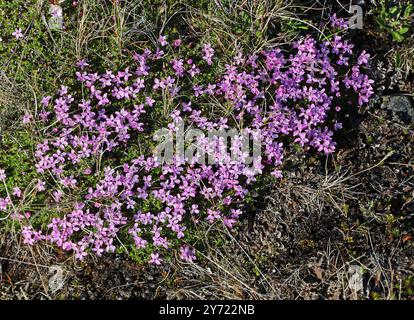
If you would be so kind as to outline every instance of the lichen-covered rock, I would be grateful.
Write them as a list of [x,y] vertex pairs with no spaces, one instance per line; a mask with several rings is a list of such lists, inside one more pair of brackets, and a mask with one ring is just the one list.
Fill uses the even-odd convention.
[[391,113],[393,119],[397,121],[399,120],[405,123],[414,123],[414,106],[411,98],[407,95],[394,95],[385,98],[382,107]]

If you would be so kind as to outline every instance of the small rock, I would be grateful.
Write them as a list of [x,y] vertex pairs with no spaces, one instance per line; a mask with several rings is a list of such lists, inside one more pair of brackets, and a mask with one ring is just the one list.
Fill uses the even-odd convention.
[[406,123],[414,123],[414,108],[412,100],[409,96],[401,95],[395,95],[393,96],[385,97],[382,107],[392,113],[393,120],[400,120]]

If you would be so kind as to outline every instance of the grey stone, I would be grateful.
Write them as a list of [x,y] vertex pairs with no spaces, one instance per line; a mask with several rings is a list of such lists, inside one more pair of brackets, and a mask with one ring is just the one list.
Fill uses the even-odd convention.
[[412,100],[409,95],[394,95],[392,96],[384,97],[383,105],[382,105],[384,109],[388,110],[391,114],[394,120],[399,120],[405,123],[414,123],[414,108]]

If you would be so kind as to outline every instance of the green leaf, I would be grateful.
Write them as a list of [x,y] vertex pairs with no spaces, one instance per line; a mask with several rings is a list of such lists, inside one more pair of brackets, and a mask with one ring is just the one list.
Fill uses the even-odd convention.
[[397,68],[401,67],[401,56],[399,52],[397,52],[397,54],[395,56],[395,64]]
[[377,18],[376,20],[380,27],[384,29],[386,28],[385,20],[381,17],[377,17]]
[[399,7],[395,6],[389,9],[391,10],[389,11],[391,14],[395,14],[397,12],[398,8]]
[[404,38],[397,32],[393,31],[390,32],[392,36],[395,41],[399,42],[403,41]]
[[402,35],[408,32],[409,30],[409,28],[407,27],[403,27],[399,29],[398,32],[401,36]]

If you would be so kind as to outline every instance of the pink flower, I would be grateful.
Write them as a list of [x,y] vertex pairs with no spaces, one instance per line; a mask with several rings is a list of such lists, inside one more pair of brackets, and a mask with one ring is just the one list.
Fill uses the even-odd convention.
[[358,64],[361,65],[367,65],[369,61],[370,56],[364,49],[360,55],[358,59]]
[[45,190],[45,182],[40,180],[39,179],[36,185],[37,192],[38,191],[40,192]]
[[151,256],[151,258],[149,262],[152,264],[156,265],[160,265],[162,261],[163,260],[159,258],[159,253],[152,253]]
[[57,190],[53,192],[53,198],[55,201],[56,202],[60,202],[61,198],[63,195],[63,193],[59,190]]
[[180,39],[175,39],[173,43],[173,46],[176,47],[180,46],[182,44],[182,40]]
[[5,170],[1,169],[0,170],[0,180],[4,181],[6,178]]
[[224,217],[223,220],[223,224],[228,228],[232,228],[237,221],[234,219],[230,219],[226,217]]
[[17,197],[18,198],[20,198],[22,193],[20,188],[18,187],[14,187],[13,190],[13,195]]
[[198,205],[194,204],[193,204],[191,208],[191,214],[194,214],[195,215],[199,213],[200,212],[198,208]]
[[22,121],[23,124],[27,124],[31,122],[32,122],[33,118],[31,114],[27,113],[23,116]]
[[23,32],[22,34],[22,29],[20,28],[16,28],[14,32],[12,34],[18,41],[19,39],[24,37]]
[[279,170],[275,170],[271,172],[271,175],[274,176],[274,177],[279,179],[283,177],[282,172]]
[[212,58],[214,54],[215,50],[211,47],[211,44],[207,43],[205,44],[204,45],[202,50],[203,56],[203,60],[205,60],[209,66],[210,65],[212,64]]
[[221,218],[221,212],[217,210],[207,209],[208,216],[207,219],[209,222],[214,222],[216,220]]
[[155,101],[155,100],[151,98],[153,97],[148,96],[145,98],[145,103],[150,107],[152,107],[154,105]]
[[161,46],[165,46],[169,43],[166,41],[166,36],[160,35],[159,40],[158,38],[158,42],[159,42]]
[[51,96],[45,96],[47,97],[43,97],[41,101],[41,104],[45,107],[47,107],[49,105],[50,101],[52,98]]

